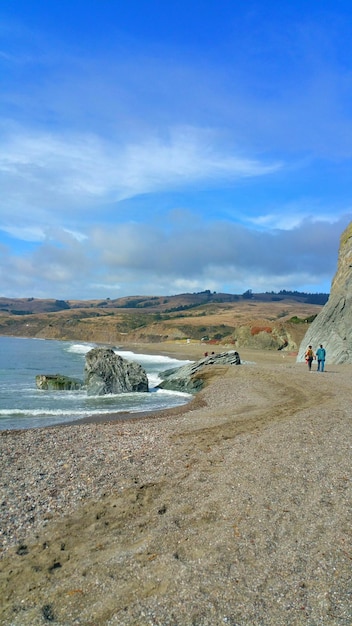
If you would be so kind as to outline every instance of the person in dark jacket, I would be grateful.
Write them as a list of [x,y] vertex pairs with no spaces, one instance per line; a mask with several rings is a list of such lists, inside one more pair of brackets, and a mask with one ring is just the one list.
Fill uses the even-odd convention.
[[315,359],[315,355],[314,353],[311,345],[309,345],[306,351],[305,355],[305,359],[308,365],[308,370],[311,371],[311,370],[313,359]]

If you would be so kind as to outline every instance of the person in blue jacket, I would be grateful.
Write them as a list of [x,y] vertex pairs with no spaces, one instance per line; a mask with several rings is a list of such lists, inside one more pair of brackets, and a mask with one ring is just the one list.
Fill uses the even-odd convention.
[[324,372],[325,365],[326,351],[322,344],[320,344],[320,346],[316,352],[317,364],[317,371]]

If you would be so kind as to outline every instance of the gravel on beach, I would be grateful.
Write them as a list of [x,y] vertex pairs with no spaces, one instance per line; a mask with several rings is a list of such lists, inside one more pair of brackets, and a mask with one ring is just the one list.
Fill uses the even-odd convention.
[[207,373],[207,387],[188,405],[140,419],[79,424],[1,433],[0,541],[2,552],[0,564],[0,625],[39,626],[50,621],[59,626],[87,625],[230,626],[352,625],[351,407],[352,403],[351,366],[330,366],[325,373],[307,372],[305,365],[279,355],[243,366],[216,366]]

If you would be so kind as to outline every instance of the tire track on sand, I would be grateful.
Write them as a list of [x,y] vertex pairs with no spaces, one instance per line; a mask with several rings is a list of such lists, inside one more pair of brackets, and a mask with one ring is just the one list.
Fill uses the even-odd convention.
[[[224,439],[232,439],[241,434],[260,430],[273,423],[291,418],[296,414],[311,407],[324,405],[336,396],[333,389],[323,389],[317,383],[317,376],[308,377],[306,372],[292,369],[289,379],[287,368],[267,369],[255,367],[215,367],[205,374],[206,388],[199,393],[199,402],[203,405],[200,413],[192,412],[192,421],[191,428],[185,429],[173,436],[173,441],[184,444],[187,439],[194,446],[212,446]],[[224,404],[222,402],[225,388],[231,388],[231,392]],[[187,415],[187,410],[183,413]]]

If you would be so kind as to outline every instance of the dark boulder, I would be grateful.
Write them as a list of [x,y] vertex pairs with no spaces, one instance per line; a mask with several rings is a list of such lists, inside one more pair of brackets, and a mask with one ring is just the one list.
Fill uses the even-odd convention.
[[115,394],[131,392],[148,392],[149,390],[147,374],[140,364],[126,360],[115,353],[112,349],[106,348],[94,348],[86,354],[85,373],[85,383],[88,395],[102,395],[111,393]]
[[77,390],[83,388],[83,381],[59,374],[42,374],[36,376],[36,388],[43,390]]

